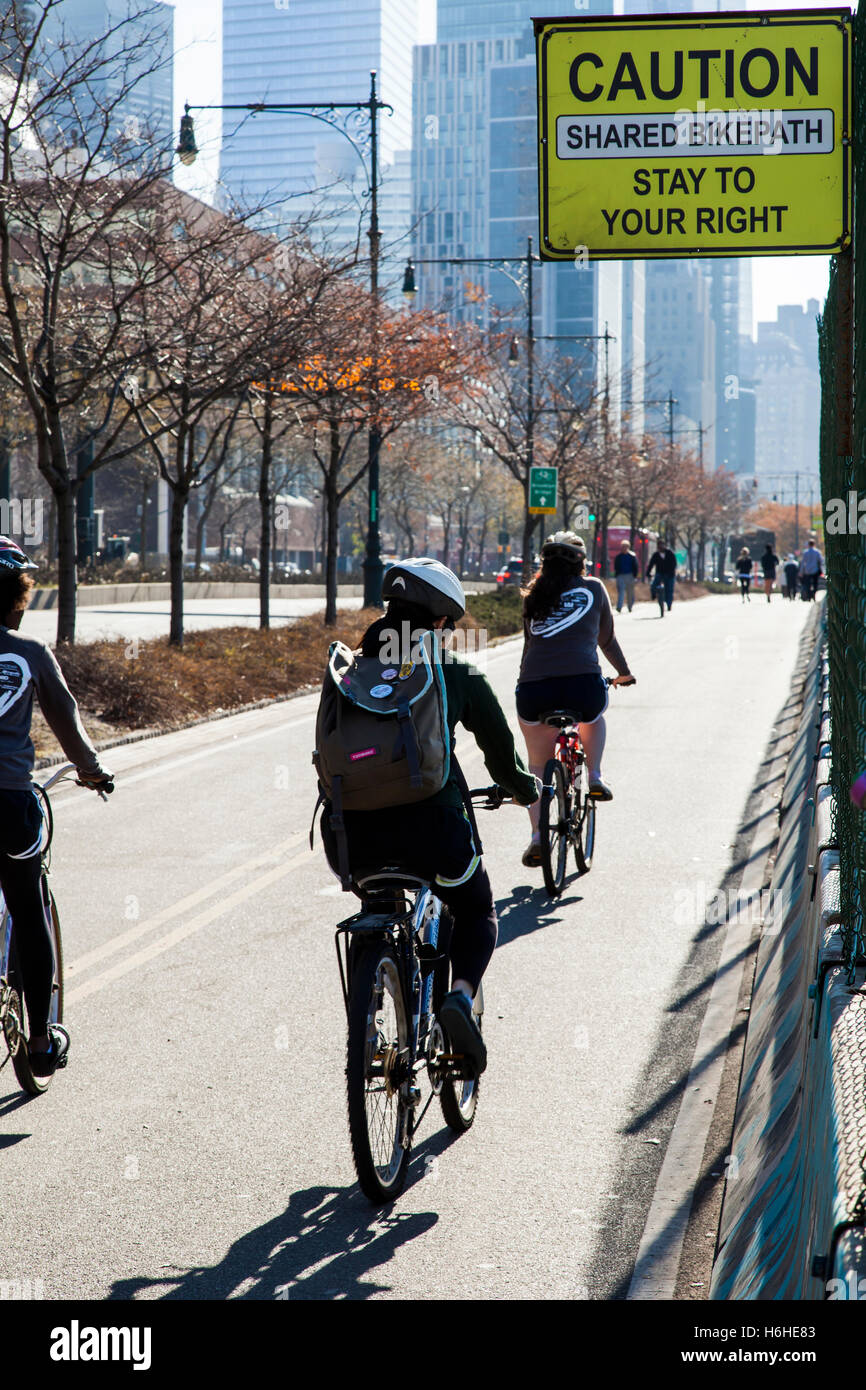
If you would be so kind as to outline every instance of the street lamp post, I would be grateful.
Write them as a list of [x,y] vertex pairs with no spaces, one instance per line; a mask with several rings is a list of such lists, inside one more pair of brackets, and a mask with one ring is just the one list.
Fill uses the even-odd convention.
[[[600,335],[538,335],[534,334],[533,265],[541,259],[533,251],[533,238],[528,236],[526,255],[521,257],[460,257],[408,259],[404,273],[403,294],[410,299],[418,292],[415,280],[415,265],[485,265],[500,271],[519,289],[525,300],[527,314],[526,327],[527,357],[527,409],[525,455],[526,479],[525,486],[526,510],[524,524],[524,571],[531,565],[531,536],[536,524],[534,520],[530,523],[528,509],[530,470],[534,463],[535,419],[539,411],[535,405],[535,343],[539,341],[605,341],[605,398],[607,402],[608,380],[608,344],[615,340],[605,327],[605,333]],[[519,349],[517,337],[512,337],[508,360],[511,367],[519,363]],[[512,265],[522,268],[522,280],[505,268]]]
[[[232,110],[247,111],[254,115],[263,112],[304,116],[321,121],[344,136],[354,148],[367,177],[370,200],[370,222],[368,232],[370,247],[370,287],[373,300],[373,387],[368,429],[368,527],[364,568],[364,606],[382,607],[382,566],[379,521],[379,481],[381,438],[378,402],[378,285],[381,236],[378,215],[378,112],[384,109],[393,115],[393,106],[378,99],[376,73],[372,70],[369,97],[361,102],[265,103],[197,105],[186,104],[176,151],[183,164],[192,165],[198,154],[191,110]],[[339,111],[358,114],[366,113],[369,123],[370,169],[357,141],[334,116]]]

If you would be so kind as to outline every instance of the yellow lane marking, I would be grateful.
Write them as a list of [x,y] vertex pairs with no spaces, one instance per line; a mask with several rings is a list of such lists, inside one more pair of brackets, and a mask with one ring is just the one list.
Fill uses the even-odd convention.
[[299,842],[305,838],[305,832],[298,832],[257,858],[245,862],[184,897],[143,922],[138,923],[101,945],[84,954],[65,967],[64,976],[67,982],[87,968],[115,954],[144,935],[192,909],[221,891],[240,878],[247,877],[250,873],[295,848]]
[[308,860],[309,849],[254,879],[232,894],[213,905],[204,912],[175,928],[146,947],[68,992],[65,997],[65,1005],[86,998],[116,980],[137,969],[245,901],[253,897],[288,874],[293,868]]

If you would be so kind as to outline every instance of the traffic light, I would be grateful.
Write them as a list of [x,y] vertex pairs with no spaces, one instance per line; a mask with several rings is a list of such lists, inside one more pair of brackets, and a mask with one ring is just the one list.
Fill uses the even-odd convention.
[[589,513],[588,518],[589,522],[593,524],[596,520],[596,517],[594,513]]

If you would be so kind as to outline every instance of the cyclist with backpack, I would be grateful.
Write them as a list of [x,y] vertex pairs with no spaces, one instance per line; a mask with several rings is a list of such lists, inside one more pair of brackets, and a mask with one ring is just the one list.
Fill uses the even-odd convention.
[[[597,800],[612,800],[613,793],[601,778],[601,761],[607,733],[603,715],[609,700],[596,649],[600,648],[617,672],[615,685],[634,685],[635,680],[614,634],[614,624],[607,590],[599,580],[585,575],[586,553],[583,541],[575,532],[560,532],[551,536],[541,548],[542,567],[524,593],[524,649],[516,692],[518,720],[526,742],[530,770],[540,777],[548,760],[553,756],[558,730],[541,722],[542,714],[557,709],[570,709],[579,715],[579,736],[586,755],[590,796]],[[521,861],[528,868],[542,865],[538,826],[539,806],[529,807],[532,837]]]
[[436,560],[421,558],[402,561],[389,568],[382,587],[388,610],[364,634],[357,654],[338,642],[333,644],[319,708],[314,759],[325,809],[320,825],[327,858],[347,889],[366,872],[395,864],[431,883],[434,893],[448,906],[453,924],[450,947],[453,986],[438,1015],[455,1048],[471,1057],[479,1074],[486,1067],[486,1046],[472,1015],[472,1002],[495,947],[498,921],[464,780],[453,756],[455,726],[460,723],[474,735],[491,777],[525,807],[538,799],[538,784],[519,758],[504,712],[483,673],[445,649],[446,634],[465,613],[465,596],[457,575]]
[[34,1076],[45,1077],[66,1064],[70,1035],[60,1024],[48,1025],[54,965],[49,925],[45,920],[40,886],[43,818],[40,802],[33,790],[34,749],[30,734],[34,694],[48,723],[85,786],[113,791],[112,775],[104,769],[80,721],[77,704],[51,651],[41,641],[17,635],[34,584],[27,571],[37,568],[14,541],[0,535],[0,888],[14,923],[30,1024],[29,1059]]

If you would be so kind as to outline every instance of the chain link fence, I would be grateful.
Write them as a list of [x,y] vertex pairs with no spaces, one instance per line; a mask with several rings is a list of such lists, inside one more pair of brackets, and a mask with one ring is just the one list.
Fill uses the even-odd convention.
[[[866,816],[852,804],[849,793],[852,782],[866,767],[866,538],[854,523],[833,534],[825,533],[827,580],[826,624],[828,637],[833,791],[835,796],[834,837],[840,853],[841,900],[844,957],[851,983],[856,963],[864,958],[864,885],[866,881]],[[866,498],[866,225],[866,141],[856,141],[853,148],[853,249],[832,260],[829,291],[819,329],[819,353],[822,389],[820,447],[821,482],[824,517],[831,499],[844,499],[846,517],[850,492]],[[853,130],[862,131],[866,109],[866,63],[854,63]],[[854,18],[855,45],[866,43],[866,16],[859,13]]]

